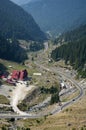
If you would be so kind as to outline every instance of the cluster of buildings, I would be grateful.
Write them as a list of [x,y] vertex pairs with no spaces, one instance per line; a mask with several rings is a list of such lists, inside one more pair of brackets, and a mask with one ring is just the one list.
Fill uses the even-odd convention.
[[20,71],[18,70],[13,70],[13,71],[10,75],[2,74],[0,77],[2,79],[11,84],[15,85],[16,81],[23,81],[27,79],[28,75],[28,73],[26,69]]

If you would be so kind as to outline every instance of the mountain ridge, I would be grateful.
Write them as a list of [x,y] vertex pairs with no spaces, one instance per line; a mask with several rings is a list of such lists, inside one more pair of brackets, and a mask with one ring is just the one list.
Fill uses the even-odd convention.
[[0,18],[1,16],[0,25],[0,32],[3,36],[7,38],[11,38],[13,37],[18,39],[33,40],[40,41],[46,39],[46,35],[44,34],[36,23],[31,15],[25,11],[19,6],[15,4],[9,0],[0,0]]
[[85,16],[86,8],[86,1],[84,0],[75,0],[77,1],[71,0],[73,1],[69,0],[66,0],[66,2],[63,0],[40,0],[42,1],[31,2],[27,4],[21,6],[28,12],[30,12],[36,21],[42,29],[44,31],[49,31],[53,34],[55,35],[55,33],[58,34],[68,30],[75,27],[75,28],[77,27],[81,24],[82,24],[86,23],[86,14]]

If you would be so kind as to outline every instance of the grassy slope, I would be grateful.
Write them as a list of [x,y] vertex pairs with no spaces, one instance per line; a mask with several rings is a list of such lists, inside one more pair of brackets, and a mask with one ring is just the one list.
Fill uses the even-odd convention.
[[[29,63],[27,68],[26,66],[16,63],[17,62],[13,62],[0,59],[0,63],[1,63],[6,67],[8,72],[12,72],[14,70],[20,70],[27,69],[29,75],[30,75],[34,74],[32,73],[35,72],[35,69],[33,65],[32,64],[32,68],[29,67]],[[12,66],[12,68],[9,68],[9,66]]]
[[5,96],[1,95],[0,96],[0,104],[9,104],[10,102],[9,101]]

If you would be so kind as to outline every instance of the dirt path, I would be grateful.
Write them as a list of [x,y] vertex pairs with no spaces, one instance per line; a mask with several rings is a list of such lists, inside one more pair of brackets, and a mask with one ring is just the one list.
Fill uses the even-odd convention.
[[28,92],[34,88],[36,87],[32,85],[31,85],[27,87],[26,84],[24,84],[18,83],[17,86],[13,92],[12,95],[11,105],[14,111],[19,114],[22,115],[27,115],[27,113],[19,110],[18,106],[17,108],[18,103],[24,99],[28,93]]

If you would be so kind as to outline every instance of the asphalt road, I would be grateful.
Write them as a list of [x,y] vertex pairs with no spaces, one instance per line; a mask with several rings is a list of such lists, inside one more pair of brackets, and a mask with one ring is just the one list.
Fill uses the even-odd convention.
[[39,64],[35,62],[36,65],[45,70],[53,73],[58,74],[61,76],[62,76],[66,77],[64,78],[68,80],[73,84],[74,84],[79,91],[79,95],[74,98],[71,100],[67,102],[61,106],[59,107],[61,108],[56,108],[58,109],[52,112],[51,113],[51,114],[55,114],[58,113],[67,107],[71,105],[75,102],[79,100],[84,94],[84,92],[82,88],[75,80],[71,78],[66,74],[63,72],[62,72],[55,68],[56,69],[52,68],[47,68],[42,65]]

